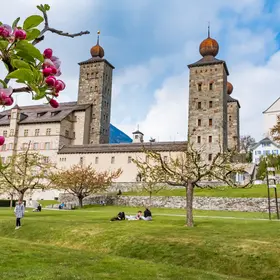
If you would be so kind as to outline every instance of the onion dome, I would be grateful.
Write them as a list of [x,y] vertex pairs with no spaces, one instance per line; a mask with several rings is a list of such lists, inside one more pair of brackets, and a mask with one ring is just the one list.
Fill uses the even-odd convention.
[[229,82],[227,82],[227,94],[230,95],[232,93],[233,89],[233,85]]
[[100,31],[97,32],[98,35],[97,40],[97,44],[91,48],[90,52],[92,57],[98,57],[103,58],[105,53],[104,54],[104,50],[99,44],[99,37]]
[[219,46],[218,42],[210,37],[210,26],[208,26],[208,38],[202,41],[199,48],[200,53],[203,57],[207,56],[211,56],[215,57],[218,54],[219,50]]

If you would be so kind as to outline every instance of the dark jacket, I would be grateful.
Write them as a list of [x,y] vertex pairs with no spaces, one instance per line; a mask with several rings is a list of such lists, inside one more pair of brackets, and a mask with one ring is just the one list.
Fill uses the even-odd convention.
[[150,210],[148,209],[147,208],[144,212],[144,216],[145,218],[150,217],[152,217],[152,214]]

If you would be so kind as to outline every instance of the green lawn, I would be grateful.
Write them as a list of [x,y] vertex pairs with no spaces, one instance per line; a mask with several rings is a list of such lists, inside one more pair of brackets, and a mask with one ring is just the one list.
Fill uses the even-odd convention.
[[[231,188],[226,186],[222,187],[211,188],[211,189],[207,188],[201,189],[203,188],[195,188],[194,196],[211,197],[248,197],[250,198],[254,197],[256,198],[267,197],[267,189],[266,185],[256,185],[249,188]],[[168,190],[164,190],[152,195],[159,196],[185,196],[186,194],[185,188],[177,188],[179,189]],[[139,191],[141,192],[127,192],[123,194],[126,195],[147,196],[148,192]],[[271,190],[272,197],[274,197],[274,191]],[[280,189],[278,185],[278,192],[280,196]]]
[[280,222],[217,218],[227,216],[241,218],[265,218],[268,214],[212,211],[195,211],[196,227],[188,228],[184,226],[185,217],[179,215],[184,214],[184,210],[174,209],[153,209],[154,218],[153,222],[137,221],[109,222],[109,219],[121,210],[134,215],[138,208],[96,206],[85,210],[63,211],[44,210],[40,213],[28,212],[23,220],[23,227],[16,231],[14,227],[14,217],[11,209],[0,209],[0,280],[21,279],[31,280],[74,279],[86,280],[95,279],[144,280],[165,279],[238,280],[244,279],[265,280],[274,280],[279,279],[280,271],[280,246],[279,242],[280,230]]
[[52,204],[57,204],[61,203],[57,200],[37,200],[38,203],[42,205],[42,207],[45,207]]

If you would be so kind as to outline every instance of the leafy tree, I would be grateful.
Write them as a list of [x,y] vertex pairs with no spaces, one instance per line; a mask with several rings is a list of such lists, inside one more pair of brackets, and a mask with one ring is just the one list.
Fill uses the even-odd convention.
[[279,142],[280,140],[280,116],[277,116],[277,121],[275,125],[271,130],[271,135],[274,141]]
[[51,163],[46,162],[46,158],[39,153],[35,153],[30,151],[30,142],[25,152],[23,152],[13,155],[10,159],[9,164],[2,168],[0,168],[0,183],[2,191],[4,191],[10,194],[14,194],[14,190],[18,195],[19,199],[23,199],[24,195],[27,191],[31,191],[35,189],[40,189],[48,187],[49,182],[48,181],[50,169],[54,167]]
[[[158,181],[176,186],[184,186],[186,189],[186,220],[187,226],[191,227],[194,225],[193,220],[193,205],[194,187],[200,187],[199,183],[210,178],[223,182],[233,187],[240,187],[234,181],[234,175],[237,173],[241,173],[245,172],[245,166],[242,164],[233,163],[231,159],[235,156],[235,151],[231,151],[224,153],[217,153],[217,154],[210,163],[201,157],[204,151],[196,150],[191,143],[188,142],[183,150],[176,156],[170,156],[167,162],[160,153],[155,151],[151,147],[151,149],[144,150],[146,155],[153,160],[149,161],[138,159],[135,160],[136,164],[140,170],[146,170],[150,173],[152,172],[153,176],[158,178]],[[242,187],[246,187],[249,183]]]
[[265,157],[261,157],[258,167],[256,177],[260,180],[264,180],[266,175],[266,168],[267,166],[274,167],[277,172],[279,172],[280,168],[280,155],[266,155]]
[[[61,75],[60,66],[61,62],[53,53],[52,49],[48,48],[43,53],[34,46],[45,39],[45,32],[51,32],[63,36],[74,38],[89,33],[88,31],[72,34],[58,30],[54,28],[50,27],[47,12],[51,9],[48,4],[36,6],[43,15],[32,15],[24,20],[20,26],[20,18],[17,18],[11,25],[0,23],[0,60],[5,66],[7,70],[7,74],[0,82],[0,105],[7,106],[11,106],[14,102],[13,97],[13,93],[18,92],[25,92],[31,94],[34,100],[46,99],[51,106],[57,108],[59,105],[55,98],[58,97],[60,92],[64,90],[66,84],[61,80],[56,78]],[[16,84],[20,84],[22,87],[13,88],[8,85],[11,80]],[[0,135],[0,145],[4,145],[5,138]],[[38,28],[42,23],[42,29]]]
[[107,171],[103,172],[99,172],[93,169],[91,165],[86,166],[82,165],[75,165],[70,168],[71,169],[59,171],[50,175],[50,179],[53,187],[59,190],[64,190],[78,198],[80,207],[82,207],[84,198],[96,193],[105,191],[112,181],[120,176],[122,172],[121,168],[114,172],[109,172]]
[[249,150],[251,146],[252,145],[256,142],[254,138],[252,136],[248,135],[245,135],[240,137],[240,142],[241,150],[244,150],[247,155],[249,151]]

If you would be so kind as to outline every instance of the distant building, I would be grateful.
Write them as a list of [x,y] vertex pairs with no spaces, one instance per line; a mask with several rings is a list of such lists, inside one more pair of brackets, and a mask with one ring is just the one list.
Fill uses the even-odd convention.
[[253,163],[258,164],[260,161],[261,157],[265,157],[272,154],[276,155],[280,154],[280,147],[277,143],[273,142],[270,138],[267,137],[252,146],[252,149]]
[[264,133],[266,137],[270,137],[271,138],[270,130],[276,125],[277,121],[277,117],[280,116],[280,98],[278,98],[274,103],[263,112],[264,118]]

